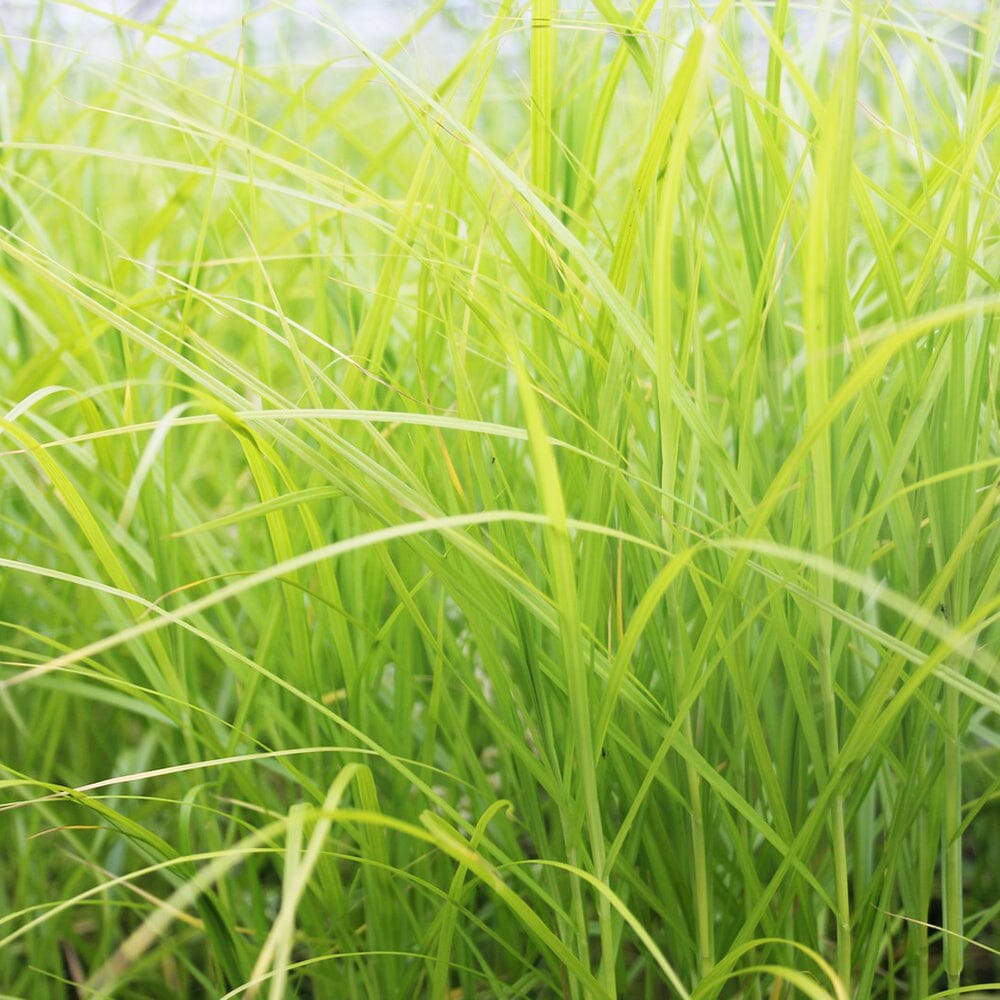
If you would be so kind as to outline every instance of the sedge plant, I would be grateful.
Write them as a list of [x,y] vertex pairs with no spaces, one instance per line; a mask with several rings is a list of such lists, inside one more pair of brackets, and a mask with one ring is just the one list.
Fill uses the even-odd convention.
[[1000,8],[832,0],[658,4],[652,0],[421,5],[386,43],[361,32],[337,3],[267,2],[198,28],[186,3],[169,0],[148,20],[71,0],[44,0],[20,21],[2,12],[0,129],[0,992],[15,997],[678,998],[927,998],[1000,992],[1000,725],[998,443],[1000,272]]

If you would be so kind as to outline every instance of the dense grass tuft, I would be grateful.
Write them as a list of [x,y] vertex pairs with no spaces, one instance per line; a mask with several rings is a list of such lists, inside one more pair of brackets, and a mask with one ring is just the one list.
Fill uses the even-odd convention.
[[[1000,991],[1000,519],[997,514],[1000,275],[1000,7],[986,2],[945,16],[905,3],[659,5],[655,3],[428,5],[388,48],[354,37],[333,4],[268,3],[222,31],[185,27],[185,4],[168,1],[148,24],[65,1],[5,29],[0,118],[0,991],[13,997],[681,998],[913,998]],[[77,18],[73,35],[55,30],[55,7]]]

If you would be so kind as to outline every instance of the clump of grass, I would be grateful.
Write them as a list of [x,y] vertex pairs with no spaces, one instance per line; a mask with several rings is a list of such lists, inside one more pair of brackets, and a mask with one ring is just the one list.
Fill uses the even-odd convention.
[[[374,51],[334,13],[274,2],[221,33],[190,33],[175,2],[148,23],[89,12],[116,41],[113,57],[55,36],[44,4],[27,41],[7,35],[0,131],[0,538],[2,844],[0,979],[9,995],[147,996],[540,997],[914,997],[998,990],[998,518],[998,10],[987,4],[945,17],[906,5],[720,6],[493,4],[465,22],[437,0],[387,49]],[[308,60],[281,44],[312,38]]]

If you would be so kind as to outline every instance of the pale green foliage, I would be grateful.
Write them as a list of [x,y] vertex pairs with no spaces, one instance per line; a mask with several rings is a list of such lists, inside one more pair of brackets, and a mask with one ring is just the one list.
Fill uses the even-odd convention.
[[473,30],[437,0],[386,51],[373,51],[326,7],[271,3],[230,33],[191,35],[172,2],[149,25],[103,15],[118,55],[77,51],[40,15],[33,42],[8,38],[0,114],[0,984],[6,995],[153,997],[922,997],[998,981],[1000,752],[997,340],[1000,305],[1000,8],[937,17],[902,4],[698,4],[485,5]]

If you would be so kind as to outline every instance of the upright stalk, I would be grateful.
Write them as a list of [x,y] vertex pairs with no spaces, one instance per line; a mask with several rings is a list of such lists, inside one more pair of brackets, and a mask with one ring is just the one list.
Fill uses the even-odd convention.
[[[819,124],[819,141],[814,184],[805,237],[803,314],[806,357],[805,383],[808,421],[821,421],[829,403],[834,375],[832,368],[838,356],[851,305],[847,283],[848,203],[841,193],[850,189],[858,67],[859,11],[855,5],[853,33],[845,57],[841,86],[831,95]],[[833,617],[826,609],[835,606],[834,580],[828,573],[820,573],[817,582],[818,613],[816,646],[827,775],[836,775],[840,752],[833,652]],[[852,945],[849,868],[843,794],[838,788],[831,801],[829,823],[833,865],[835,918],[837,931],[837,971],[846,992],[851,993]],[[834,508],[833,429],[827,422],[813,445],[810,462],[812,543],[815,552],[833,558],[838,525]]]

